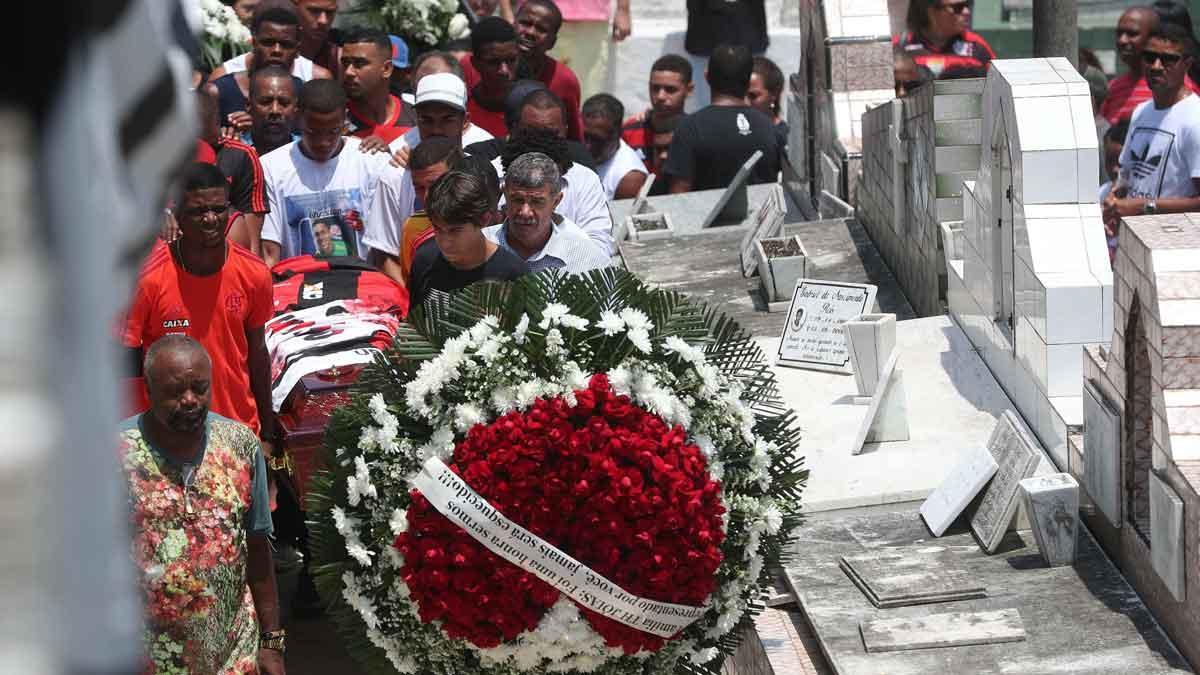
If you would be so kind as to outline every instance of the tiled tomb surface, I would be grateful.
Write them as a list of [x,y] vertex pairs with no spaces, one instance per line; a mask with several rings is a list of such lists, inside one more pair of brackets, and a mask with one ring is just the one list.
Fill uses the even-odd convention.
[[[1125,675],[1191,672],[1185,662],[1137,595],[1084,529],[1077,540],[1078,557],[1072,566],[1050,568],[1043,562],[1030,532],[1010,532],[995,555],[984,554],[970,533],[959,527],[940,539],[932,539],[915,510],[814,519],[802,527],[794,545],[795,557],[785,574],[832,670],[843,675],[869,675],[905,673],[1075,673]],[[963,601],[877,610],[838,566],[839,557],[911,546],[943,550],[987,589],[988,597]],[[1016,609],[1025,627],[1026,640],[1018,642],[896,652],[868,653],[864,646],[859,624],[881,618],[917,618],[949,612],[988,612]]]
[[[944,221],[941,228],[946,262],[946,299],[949,310],[1060,469],[1070,469],[1067,445],[1068,428],[1082,425],[1082,346],[1108,343],[1112,329],[1112,281],[1099,206],[1096,202],[1097,145],[1086,83],[1065,59],[995,60],[984,82],[981,98],[980,152],[974,178],[961,181],[961,226]],[[935,157],[935,175],[968,167],[967,163],[940,164],[946,153]],[[965,151],[953,161],[967,162]]]
[[1088,491],[1083,498],[1098,507],[1085,512],[1086,522],[1193,665],[1200,663],[1200,505],[1196,487],[1200,486],[1200,214],[1178,214],[1127,218],[1123,222],[1113,273],[1112,318],[1109,329],[1111,348],[1093,345],[1082,354],[1083,378],[1111,413],[1092,414],[1083,432],[1071,453],[1078,458],[1071,469]]

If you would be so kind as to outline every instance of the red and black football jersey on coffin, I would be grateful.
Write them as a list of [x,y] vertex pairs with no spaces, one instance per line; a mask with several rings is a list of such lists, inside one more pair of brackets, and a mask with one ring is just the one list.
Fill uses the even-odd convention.
[[357,300],[372,311],[406,316],[409,308],[408,290],[365,262],[351,257],[318,259],[311,256],[298,256],[277,264],[272,270],[275,279],[274,292],[274,310],[276,314],[314,307],[338,300]]

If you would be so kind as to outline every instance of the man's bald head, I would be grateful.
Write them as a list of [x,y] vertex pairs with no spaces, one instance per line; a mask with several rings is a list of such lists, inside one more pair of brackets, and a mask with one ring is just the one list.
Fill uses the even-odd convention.
[[211,394],[211,361],[203,346],[196,340],[185,335],[171,334],[158,339],[146,352],[143,363],[143,371],[150,403],[150,413],[161,426],[177,434],[190,435],[201,432],[207,415]]
[[1157,13],[1150,7],[1139,6],[1128,8],[1122,13],[1116,28],[1116,45],[1118,56],[1134,74],[1141,72],[1141,53],[1145,47],[1151,33],[1157,28],[1159,21]]

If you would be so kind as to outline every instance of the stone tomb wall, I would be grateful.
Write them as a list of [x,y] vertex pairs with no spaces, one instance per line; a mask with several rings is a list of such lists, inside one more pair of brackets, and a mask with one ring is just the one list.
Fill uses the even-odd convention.
[[894,95],[892,54],[886,0],[799,0],[799,69],[789,78],[787,114],[790,133],[784,182],[796,203],[817,205],[822,191],[842,201],[848,201],[858,174],[861,155],[861,116],[868,108],[889,101]]
[[951,312],[1060,469],[1068,471],[1067,428],[1082,425],[1082,346],[1109,341],[1112,331],[1112,279],[1099,207],[1096,201],[1098,164],[1097,141],[1087,84],[1066,59],[1059,59],[995,60],[986,78],[982,101],[981,153],[976,180],[962,182],[963,217],[960,237],[954,237],[947,258],[947,302]]
[[939,223],[946,223],[956,235],[961,231],[963,181],[976,178],[980,154],[982,79],[935,82],[863,114],[863,170],[855,201],[857,215],[896,277],[912,305],[921,316],[944,314],[946,276]]
[[1095,508],[1087,523],[1128,577],[1193,667],[1200,664],[1200,557],[1200,498],[1196,495],[1200,479],[1200,213],[1129,218],[1124,221],[1113,272],[1114,295],[1111,348],[1089,347],[1083,354],[1084,378],[1102,400],[1085,399],[1087,421],[1080,451],[1083,467],[1075,471]]

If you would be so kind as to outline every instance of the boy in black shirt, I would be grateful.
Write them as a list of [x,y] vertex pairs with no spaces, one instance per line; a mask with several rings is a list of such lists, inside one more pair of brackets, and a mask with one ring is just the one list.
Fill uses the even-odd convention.
[[414,305],[423,302],[432,289],[447,292],[464,288],[477,281],[488,280],[509,281],[527,272],[526,264],[517,256],[485,238],[482,230],[492,224],[495,216],[495,204],[483,180],[472,173],[452,169],[429,187],[425,207],[434,229],[436,246],[423,246],[414,257],[410,279],[410,300]]
[[681,120],[674,133],[663,170],[669,177],[670,192],[675,193],[727,187],[744,162],[758,149],[764,154],[748,178],[748,184],[775,182],[779,169],[779,154],[777,138],[772,120],[760,111],[746,104],[753,63],[750,51],[742,46],[721,45],[712,51],[706,76],[712,90],[712,104]]

